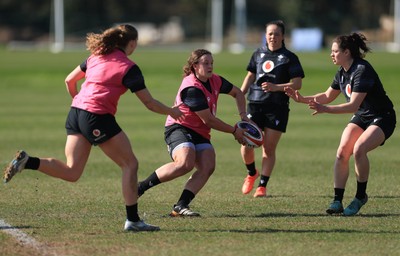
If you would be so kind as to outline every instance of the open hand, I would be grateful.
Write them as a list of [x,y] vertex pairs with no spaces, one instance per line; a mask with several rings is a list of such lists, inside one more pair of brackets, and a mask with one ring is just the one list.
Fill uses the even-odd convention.
[[318,102],[317,101],[315,97],[314,99],[309,101],[308,103],[309,109],[311,109],[315,111],[311,114],[313,115],[320,114],[318,113],[322,113],[326,112],[323,110],[325,110],[325,106],[321,104]]
[[295,101],[300,103],[304,102],[304,97],[300,94],[298,90],[294,90],[294,89],[288,86],[286,86],[285,88],[284,86],[284,91],[286,95],[293,99]]

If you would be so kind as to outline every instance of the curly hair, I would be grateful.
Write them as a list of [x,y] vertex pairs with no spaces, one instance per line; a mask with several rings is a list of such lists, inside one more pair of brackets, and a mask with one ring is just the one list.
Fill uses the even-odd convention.
[[190,74],[195,72],[193,66],[194,65],[198,63],[199,63],[200,58],[204,55],[211,55],[213,54],[209,51],[204,49],[198,49],[194,51],[193,51],[187,61],[183,68],[183,75],[184,77],[190,75]]
[[135,27],[131,25],[127,24],[122,24],[124,25],[119,25],[115,27],[110,28],[106,30],[102,33],[88,33],[86,39],[86,44],[87,48],[92,54],[97,55],[105,55],[113,51],[114,49],[119,48],[124,49],[131,40],[138,40],[138,33]]

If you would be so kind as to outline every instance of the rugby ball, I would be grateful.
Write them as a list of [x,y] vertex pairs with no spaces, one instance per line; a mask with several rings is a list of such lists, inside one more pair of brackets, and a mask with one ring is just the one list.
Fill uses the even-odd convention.
[[248,147],[255,148],[260,147],[263,143],[264,138],[261,129],[256,125],[252,123],[245,121],[240,121],[235,124],[235,126],[247,131],[244,133],[244,137],[246,141],[246,146]]

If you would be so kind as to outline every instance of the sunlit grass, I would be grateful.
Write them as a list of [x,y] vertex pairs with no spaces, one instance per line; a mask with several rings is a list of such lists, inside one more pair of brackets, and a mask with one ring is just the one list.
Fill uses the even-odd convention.
[[[31,236],[59,255],[239,255],[325,255],[329,254],[352,255],[396,255],[400,250],[399,239],[400,219],[398,172],[400,164],[398,157],[399,134],[397,130],[384,146],[370,153],[371,173],[368,188],[370,200],[358,216],[349,218],[325,216],[324,212],[332,197],[332,167],[340,135],[350,115],[324,115],[312,116],[306,105],[291,103],[291,115],[287,133],[282,138],[278,147],[276,167],[268,187],[269,198],[265,200],[241,194],[241,187],[245,173],[239,152],[239,146],[231,135],[213,131],[212,138],[217,154],[217,168],[208,183],[191,204],[193,209],[201,213],[203,217],[195,219],[182,218],[172,219],[167,216],[180,194],[188,175],[161,185],[145,193],[139,202],[140,214],[150,223],[162,226],[160,232],[134,234],[122,232],[125,215],[120,182],[120,170],[97,147],[93,149],[84,174],[77,183],[69,183],[27,170],[0,188],[0,218]],[[0,85],[0,163],[6,164],[17,149],[23,149],[35,156],[51,156],[64,159],[65,130],[64,125],[71,99],[65,89],[64,77],[86,57],[87,53],[66,53],[55,55],[42,52],[11,52],[1,51],[0,74],[3,81]],[[140,162],[139,178],[144,178],[165,162],[170,161],[163,138],[163,128],[165,117],[154,114],[144,108],[134,95],[129,92],[121,98],[117,119],[131,140],[133,149]],[[172,104],[181,79],[182,67],[190,53],[139,50],[132,57],[142,69],[149,89],[154,97],[167,104]],[[303,88],[305,94],[319,92],[326,89],[330,84],[337,67],[331,63],[328,52],[298,54],[306,72]],[[399,113],[400,93],[398,89],[400,59],[398,54],[374,53],[368,58],[377,69],[385,86]],[[214,55],[215,71],[240,87],[251,52],[239,55],[224,53]],[[238,118],[233,98],[221,94],[218,116],[232,125]],[[0,231],[0,253],[5,254],[12,252],[12,239]],[[348,203],[355,194],[355,177],[351,172],[345,196],[344,203]],[[27,249],[21,253],[29,256],[32,252]]]

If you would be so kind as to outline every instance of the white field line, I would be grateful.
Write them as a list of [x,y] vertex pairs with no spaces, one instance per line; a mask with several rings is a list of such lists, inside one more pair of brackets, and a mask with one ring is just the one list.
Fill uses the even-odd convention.
[[[46,246],[38,242],[33,238],[28,235],[17,228],[12,226],[4,221],[4,220],[0,219],[0,230],[12,236],[17,240],[19,244],[36,249],[37,251],[43,255],[50,255],[48,251]],[[50,254],[53,255],[55,254]]]

